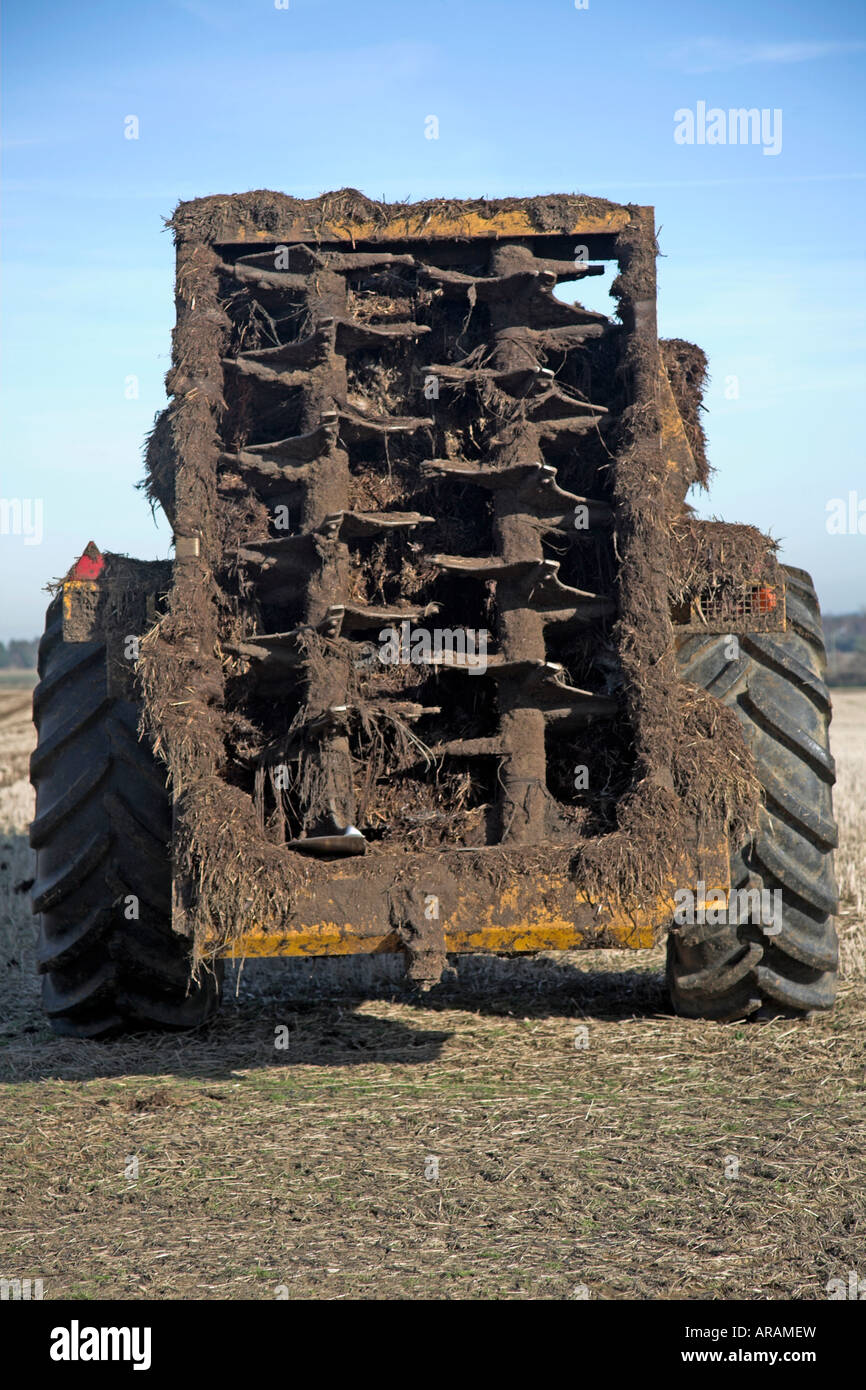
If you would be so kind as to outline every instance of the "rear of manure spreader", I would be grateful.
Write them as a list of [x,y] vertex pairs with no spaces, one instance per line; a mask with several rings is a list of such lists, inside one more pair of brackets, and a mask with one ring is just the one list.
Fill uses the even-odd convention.
[[[217,1004],[221,956],[403,952],[409,976],[425,988],[440,979],[448,953],[652,946],[667,932],[672,1002],[681,1013],[724,1019],[830,1007],[835,973],[832,782],[820,615],[808,575],[777,563],[774,544],[752,527],[696,521],[684,498],[707,474],[699,412],[707,361],[691,343],[657,340],[653,210],[577,196],[387,205],[347,190],[307,201],[262,192],[181,203],[173,220],[178,260],[170,401],[148,440],[147,490],[174,528],[174,562],[140,562],[89,546],[50,605],[35,699],[36,887],[46,1011],[59,1031],[82,1036],[202,1022]],[[554,292],[614,266],[611,317]]]

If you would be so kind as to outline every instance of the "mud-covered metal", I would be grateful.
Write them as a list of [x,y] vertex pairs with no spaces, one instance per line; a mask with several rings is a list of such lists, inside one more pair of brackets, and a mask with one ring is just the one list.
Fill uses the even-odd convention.
[[61,584],[62,641],[70,644],[97,643],[105,646],[107,691],[109,695],[132,700],[137,699],[136,672],[140,641],[157,619],[159,601],[171,585],[172,567],[168,561],[134,561],[124,556],[102,552],[91,542]]
[[334,861],[328,880],[314,885],[285,920],[251,923],[229,953],[252,956],[303,956],[392,953],[402,950],[401,935],[391,926],[391,903],[407,882],[413,885],[422,912],[440,930],[447,952],[529,953],[538,951],[607,947],[638,949],[651,947],[673,916],[675,892],[684,885],[702,886],[694,901],[699,909],[705,900],[717,904],[730,887],[727,841],[723,835],[713,842],[686,846],[673,874],[648,902],[602,906],[593,902],[570,872],[567,851],[552,851],[543,857],[532,851],[491,849],[486,852],[496,861],[498,887],[494,895],[459,850],[434,856],[406,855],[395,878],[395,865],[389,858]]
[[[655,226],[652,210],[569,195],[539,199],[387,205],[346,190],[305,202],[266,192],[183,203],[176,212],[178,316],[167,407],[148,447],[148,492],[165,507],[179,541],[169,610],[142,659],[144,726],[167,761],[175,793],[176,929],[195,937],[198,951],[317,952],[404,948],[434,964],[447,949],[526,950],[593,942],[650,945],[665,922],[699,806],[712,845],[750,813],[755,791],[746,762],[730,793],[718,770],[742,736],[678,687],[669,609],[673,520],[699,471],[697,410],[681,415],[682,386],[661,361],[655,310]],[[364,857],[327,864],[302,850],[340,835],[357,824],[368,846]],[[558,290],[608,268],[616,272],[607,315]],[[438,917],[405,890],[409,881],[443,904]]]

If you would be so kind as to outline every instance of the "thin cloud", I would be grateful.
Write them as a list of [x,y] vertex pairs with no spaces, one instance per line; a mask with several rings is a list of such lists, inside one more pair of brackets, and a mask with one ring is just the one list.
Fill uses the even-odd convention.
[[237,26],[228,18],[214,9],[212,4],[201,3],[201,0],[172,0],[172,5],[174,9],[180,10],[201,21],[207,26],[224,33]]
[[738,42],[720,38],[706,37],[690,40],[671,52],[669,56],[672,63],[689,73],[698,74],[751,65],[770,65],[804,63],[834,56],[845,56],[866,50],[866,40],[843,40],[772,42]]

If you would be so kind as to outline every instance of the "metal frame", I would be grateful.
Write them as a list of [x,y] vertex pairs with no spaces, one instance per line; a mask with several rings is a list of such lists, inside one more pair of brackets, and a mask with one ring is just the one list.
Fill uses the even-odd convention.
[[[685,845],[675,872],[657,885],[652,901],[636,905],[594,902],[572,875],[568,847],[491,846],[478,850],[495,870],[499,887],[493,896],[479,883],[465,852],[458,849],[426,853],[383,854],[311,867],[308,889],[290,908],[256,922],[233,943],[230,954],[311,956],[390,952],[403,949],[395,903],[395,884],[412,895],[417,913],[435,914],[446,950],[517,953],[590,946],[651,947],[671,918],[677,884],[705,884],[708,895],[729,890],[728,846],[723,837],[707,837],[697,826],[692,843]],[[577,218],[566,231],[546,232],[536,226],[526,210],[512,207],[492,215],[446,211],[440,216],[421,215],[410,208],[384,225],[371,221],[305,222],[303,217],[263,228],[234,215],[228,199],[220,234],[203,245],[216,268],[215,248],[254,243],[333,243],[351,246],[482,238],[489,242],[516,238],[562,236],[587,241],[591,255],[623,265],[636,246],[655,257],[654,218],[652,208],[619,207]],[[650,406],[664,465],[672,483],[691,466],[691,451],[661,359],[657,373],[636,372],[631,391],[635,407]],[[203,583],[217,557],[208,553],[208,537],[198,533],[196,481],[190,487],[180,468],[177,474],[175,588]],[[628,304],[628,329],[651,352],[658,349],[654,278],[639,301]],[[358,916],[354,888],[360,880],[375,887],[376,913]],[[72,576],[63,600],[73,612],[76,594],[92,605],[91,583]],[[195,257],[195,240],[188,237],[178,251],[179,278]],[[178,293],[178,323],[196,312],[196,298]]]

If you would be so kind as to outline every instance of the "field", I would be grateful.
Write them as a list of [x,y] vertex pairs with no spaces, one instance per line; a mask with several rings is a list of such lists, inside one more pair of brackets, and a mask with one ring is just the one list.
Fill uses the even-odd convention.
[[464,960],[455,983],[418,1003],[404,996],[394,969],[330,962],[317,967],[265,961],[230,970],[223,1013],[201,1035],[94,1044],[54,1039],[39,1013],[27,890],[32,873],[25,832],[32,806],[25,768],[32,743],[27,691],[0,684],[0,1266],[0,1277],[43,1278],[46,1298],[622,1298],[821,1299],[831,1278],[866,1272],[866,1007],[863,1000],[866,963],[866,691],[834,691],[841,851],[843,974],[836,1011],[808,1022],[720,1027],[672,1018],[664,990],[661,953],[606,952],[520,962]]

